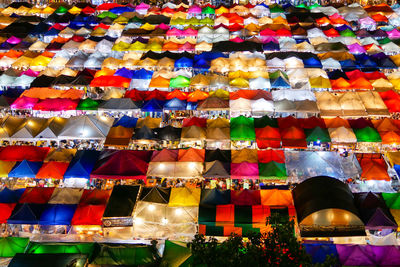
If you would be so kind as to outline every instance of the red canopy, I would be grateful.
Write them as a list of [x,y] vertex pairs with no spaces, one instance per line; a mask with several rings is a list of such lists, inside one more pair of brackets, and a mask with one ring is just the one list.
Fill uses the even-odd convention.
[[285,129],[281,131],[282,142],[282,146],[284,147],[299,148],[305,148],[307,147],[306,136],[303,130],[303,129],[296,127],[292,126],[292,127]]
[[270,147],[275,148],[279,148],[281,145],[281,136],[280,132],[278,128],[273,128],[269,126],[267,126],[263,128],[255,128],[256,140],[259,149],[260,147],[261,149]]
[[207,119],[205,118],[193,117],[189,117],[191,118],[187,118],[183,119],[183,123],[182,127],[189,127],[194,125],[195,126],[206,128],[207,126]]
[[21,161],[25,160],[30,161],[43,161],[47,155],[47,152],[48,154],[50,148],[46,147],[26,146],[8,146],[0,149],[0,160],[7,161]]
[[90,84],[91,87],[114,87],[125,88],[129,88],[130,83],[130,79],[124,77],[118,76],[114,76],[106,75],[104,76],[100,76],[93,79]]
[[244,190],[238,190],[240,191],[231,190],[231,204],[241,206],[248,206],[259,205],[261,204],[261,200],[260,191],[258,190],[250,190],[246,189]]
[[10,217],[13,210],[16,205],[16,203],[0,203],[0,224],[7,223],[8,218]]
[[79,205],[106,205],[111,194],[112,190],[103,190],[95,189],[91,190],[85,189],[81,197]]
[[60,111],[71,110],[75,110],[78,105],[79,100],[74,100],[63,98],[56,98],[54,99],[46,99],[35,104],[33,108],[33,110],[49,111]]
[[19,203],[27,203],[42,204],[46,204],[49,200],[52,195],[55,188],[53,187],[27,187],[19,200]]
[[316,127],[319,127],[323,129],[327,128],[323,119],[313,116],[313,117],[301,119],[297,119],[300,121],[300,127],[304,129],[312,129]]
[[151,155],[151,151],[143,151],[121,150],[104,150],[101,155],[94,168],[90,175],[91,178],[118,179],[146,179],[147,170]]
[[301,127],[300,120],[291,116],[287,116],[289,117],[279,118],[277,119],[279,128],[282,129],[293,127]]
[[285,163],[285,158],[284,151],[282,150],[276,150],[271,149],[267,150],[259,150],[257,151],[258,157],[258,161],[261,163],[267,163],[273,161],[279,163]]
[[104,211],[105,211],[106,205],[79,205],[75,212],[73,217],[71,221],[71,225],[102,225],[102,219]]

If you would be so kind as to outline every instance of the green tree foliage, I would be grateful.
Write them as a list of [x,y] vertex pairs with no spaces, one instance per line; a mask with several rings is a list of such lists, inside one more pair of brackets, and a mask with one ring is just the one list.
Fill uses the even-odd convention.
[[[272,215],[266,222],[271,225],[272,230],[265,234],[255,233],[251,234],[246,238],[234,234],[219,244],[217,239],[212,237],[206,238],[202,235],[197,235],[188,245],[192,252],[194,266],[220,267],[224,266],[235,267],[280,266],[286,267],[303,266],[312,266],[311,258],[306,252],[304,248],[294,234],[294,221],[277,215]],[[326,263],[317,266],[337,266],[336,258],[328,257]]]

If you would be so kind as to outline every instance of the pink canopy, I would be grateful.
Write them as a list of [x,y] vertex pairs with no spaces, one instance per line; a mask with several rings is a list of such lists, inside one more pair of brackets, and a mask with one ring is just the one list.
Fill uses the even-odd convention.
[[34,105],[40,100],[36,98],[32,98],[23,96],[16,99],[12,105],[11,103],[11,109],[31,109],[35,106]]
[[376,21],[370,17],[366,17],[359,19],[360,26],[361,25],[376,25]]
[[260,30],[260,34],[259,32],[260,36],[276,36],[276,32],[268,28],[265,29],[261,31]]
[[75,110],[78,104],[78,100],[74,100],[63,98],[57,98],[53,99],[46,99],[35,104],[33,108],[34,110],[49,111],[58,111]]
[[183,36],[183,31],[180,30],[176,28],[175,28],[168,30],[166,34],[168,36]]
[[180,46],[178,50],[181,51],[194,51],[195,49],[195,45],[192,44],[188,42],[185,42],[184,44]]
[[198,31],[191,28],[189,28],[187,29],[182,31],[183,36],[197,36]]
[[393,30],[387,32],[389,38],[400,38],[400,33],[397,29],[393,29]]
[[147,4],[143,2],[140,3],[140,4],[136,6],[135,10],[146,10],[150,8],[151,7]]
[[10,37],[7,41],[8,43],[13,44],[19,44],[21,41],[21,39],[14,36]]
[[162,23],[157,26],[155,27],[158,28],[159,28],[163,30],[169,30],[170,26],[169,28],[169,25]]
[[245,41],[239,37],[235,37],[235,38],[229,40],[236,43],[241,43]]
[[279,42],[275,37],[269,36],[264,36],[261,38],[263,43],[266,43],[273,42],[278,44]]
[[259,172],[258,165],[259,164],[255,163],[241,162],[243,163],[231,163],[231,178],[234,179],[258,179],[259,177]]
[[349,50],[350,53],[360,54],[362,53],[366,53],[366,51],[362,46],[357,43],[355,43],[347,46]]
[[201,13],[202,11],[202,10],[199,6],[195,5],[191,6],[188,10],[188,13],[197,14]]
[[39,75],[40,71],[34,71],[30,69],[27,70],[22,72],[21,75],[22,77],[22,75],[26,75],[32,77],[37,77]]

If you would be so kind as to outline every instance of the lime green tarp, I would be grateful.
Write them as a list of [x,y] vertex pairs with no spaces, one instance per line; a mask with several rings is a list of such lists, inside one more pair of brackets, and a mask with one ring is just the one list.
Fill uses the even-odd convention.
[[94,258],[91,264],[98,265],[112,265],[135,266],[143,266],[150,265],[154,264],[156,259],[151,250],[150,246],[134,245],[112,244],[102,244],[99,252]]
[[91,255],[95,247],[95,243],[42,243],[30,242],[26,250],[26,253],[33,254],[59,254],[66,253]]
[[99,105],[100,104],[96,101],[89,98],[86,98],[79,103],[77,107],[77,110],[97,110]]
[[161,264],[161,266],[166,267],[182,267],[191,266],[193,259],[191,256],[191,252],[189,248],[187,248],[186,243],[177,241],[172,241],[166,240],[165,243],[165,247]]
[[287,177],[285,164],[283,163],[279,163],[272,161],[271,162],[265,163],[259,163],[259,175],[260,179],[284,179]]
[[5,238],[0,238],[0,257],[6,258],[10,258],[15,256],[16,253],[24,253],[25,250],[29,242],[29,238],[13,237],[3,237]]
[[389,209],[400,209],[400,193],[382,193],[382,196],[386,204]]
[[190,84],[190,78],[180,75],[175,78],[172,78],[170,81],[169,87],[172,88],[177,88],[188,87]]
[[319,141],[323,143],[330,142],[331,142],[330,136],[328,131],[326,130],[328,129],[323,129],[319,127],[316,127],[312,129],[304,129],[304,131],[306,135],[306,141],[309,142],[315,142]]
[[230,132],[231,136],[231,140],[255,140],[254,118],[247,118],[243,116],[240,116],[235,118],[231,118],[230,125],[231,123],[231,130]]
[[105,11],[98,15],[99,16],[97,17],[102,19],[108,17],[112,19],[115,19],[119,16],[111,12],[107,11]]
[[374,129],[370,127],[364,127],[366,128],[358,129],[353,129],[354,132],[356,136],[358,142],[380,142],[382,141],[380,136],[378,132]]

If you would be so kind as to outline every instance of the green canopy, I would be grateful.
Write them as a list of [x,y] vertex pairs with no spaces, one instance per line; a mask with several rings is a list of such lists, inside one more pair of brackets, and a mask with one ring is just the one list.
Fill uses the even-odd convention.
[[152,252],[150,246],[141,245],[119,244],[101,244],[100,251],[95,255],[93,261],[89,264],[98,265],[110,265],[139,266],[153,265],[155,264],[156,256]]
[[77,107],[77,110],[97,110],[99,105],[100,104],[96,101],[89,98],[87,98],[85,99],[80,101],[80,102]]
[[175,78],[172,78],[170,81],[169,87],[171,88],[175,88],[188,87],[190,84],[190,78],[180,75]]
[[383,45],[391,42],[392,40],[387,37],[386,37],[383,39],[378,40],[378,43],[381,45]]
[[302,3],[298,5],[297,4],[296,8],[305,8],[308,7],[304,4],[306,3]]
[[289,79],[288,75],[284,72],[280,70],[279,70],[269,73],[269,78],[270,80],[277,79],[280,77],[281,77],[287,80]]
[[254,118],[247,118],[243,116],[240,116],[235,118],[231,118],[231,129],[230,133],[231,137],[231,140],[255,140]]
[[29,242],[29,238],[15,237],[4,237],[0,239],[0,257],[6,258],[10,258],[14,256],[17,253],[23,253]]
[[215,10],[209,6],[206,7],[202,9],[202,14],[215,14]]
[[277,179],[286,179],[287,176],[286,171],[286,167],[284,163],[278,163],[274,161],[270,161],[272,162],[264,163],[259,163],[259,175],[260,179],[272,179],[270,178]]
[[254,127],[257,128],[263,128],[269,126],[273,128],[278,128],[278,123],[276,118],[270,118],[269,116],[265,115],[265,116],[258,118],[254,118]]
[[346,37],[354,37],[356,36],[353,31],[349,29],[346,29],[340,32],[340,34],[341,36]]
[[139,17],[136,16],[132,18],[128,21],[131,23],[143,23],[143,19],[142,19]]
[[274,4],[269,7],[270,11],[270,13],[282,13],[284,12],[283,8],[279,5],[278,4]]
[[95,243],[41,243],[31,242],[28,246],[25,253],[32,254],[62,254],[66,253],[91,255],[95,247]]
[[187,248],[186,243],[177,241],[172,241],[166,240],[165,243],[165,247],[162,260],[161,262],[161,266],[166,267],[177,267],[192,266],[192,262],[193,258],[191,256],[191,252],[189,248]]
[[366,128],[358,129],[353,129],[357,139],[357,142],[380,142],[382,141],[380,136],[378,132],[373,128],[369,127],[364,127]]
[[104,11],[106,12],[103,12],[97,16],[97,17],[102,19],[108,17],[112,19],[115,19],[119,16],[109,11]]
[[54,12],[54,13],[59,14],[63,14],[67,13],[69,9],[64,6],[59,6]]
[[400,209],[400,193],[382,193],[382,196],[385,202],[387,207],[390,209]]
[[307,9],[313,9],[319,7],[321,7],[321,5],[316,2],[317,3],[312,4],[314,5],[307,6]]
[[319,127],[316,127],[312,129],[304,129],[304,131],[306,135],[306,140],[308,143],[311,142],[315,142],[319,141],[323,143],[330,142],[331,142],[330,136],[328,131],[327,129],[323,129]]

